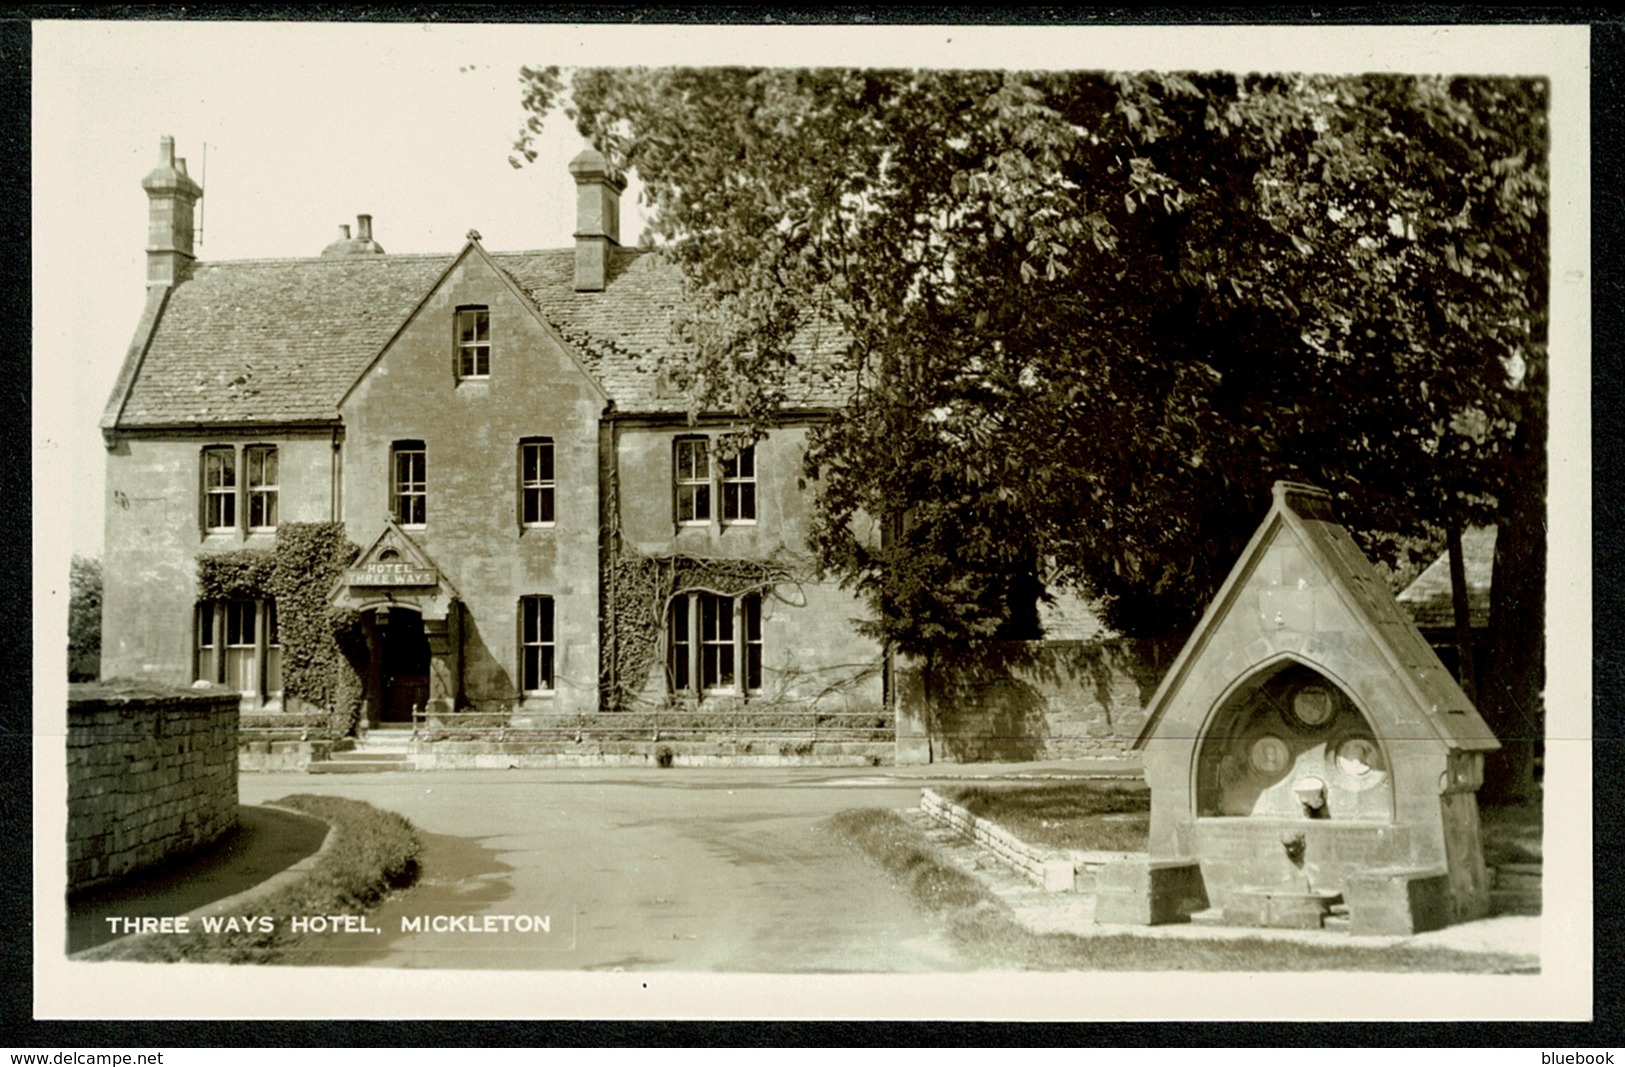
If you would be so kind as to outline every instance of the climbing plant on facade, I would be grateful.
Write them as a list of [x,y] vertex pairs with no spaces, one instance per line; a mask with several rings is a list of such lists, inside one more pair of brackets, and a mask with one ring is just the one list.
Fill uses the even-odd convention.
[[351,656],[347,656],[340,639],[355,627],[356,620],[329,610],[328,593],[360,550],[345,537],[342,523],[284,523],[278,526],[274,548],[201,554],[197,560],[198,595],[200,600],[275,599],[282,663],[285,707],[297,701],[329,711],[334,731],[348,732],[359,704],[360,678]]

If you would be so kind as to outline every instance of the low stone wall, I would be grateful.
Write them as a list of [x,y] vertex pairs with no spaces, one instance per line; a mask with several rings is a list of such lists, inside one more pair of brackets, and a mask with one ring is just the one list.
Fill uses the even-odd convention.
[[172,856],[193,851],[215,840],[236,825],[238,800],[237,777],[238,694],[220,689],[177,689],[141,682],[111,681],[70,685],[68,717],[68,879],[70,892],[114,880]]
[[246,733],[240,736],[238,760],[238,770],[243,772],[282,771],[304,771],[312,763],[328,760],[334,752],[346,751],[354,747],[354,740],[349,738],[312,740],[256,738]]
[[411,745],[412,762],[416,769],[490,769],[571,766],[663,766],[667,767],[732,766],[877,766],[890,764],[894,747],[891,742],[829,741],[803,738],[724,741],[666,740],[613,740],[586,738],[579,743],[562,740],[508,739],[462,740],[418,740]]
[[1040,887],[1050,891],[1073,891],[1077,882],[1074,861],[1052,851],[1027,844],[997,824],[975,815],[928,788],[922,790],[921,808],[928,817],[970,839]]
[[1086,850],[1053,850],[1027,843],[994,822],[979,816],[928,788],[922,790],[921,811],[933,821],[960,834],[990,852],[994,857],[1048,891],[1094,892],[1098,874],[1103,867],[1141,854]]
[[1086,758],[1135,758],[1132,745],[1144,723],[1144,708],[1166,667],[1166,648],[1155,642],[1111,638],[1073,641],[994,642],[956,661],[899,660],[896,670],[898,763],[940,762],[1023,761]]

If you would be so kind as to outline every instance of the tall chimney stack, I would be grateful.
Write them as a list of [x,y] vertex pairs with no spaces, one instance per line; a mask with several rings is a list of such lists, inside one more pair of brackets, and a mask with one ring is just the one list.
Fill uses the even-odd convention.
[[588,146],[568,164],[578,188],[575,239],[575,275],[574,288],[578,291],[602,291],[605,287],[611,249],[619,246],[619,201],[626,182],[610,173],[605,156]]
[[141,181],[149,199],[149,235],[147,249],[147,283],[149,287],[171,287],[181,282],[194,259],[194,206],[203,193],[202,188],[188,176],[184,159],[175,158],[173,137],[166,135],[160,139],[160,163]]

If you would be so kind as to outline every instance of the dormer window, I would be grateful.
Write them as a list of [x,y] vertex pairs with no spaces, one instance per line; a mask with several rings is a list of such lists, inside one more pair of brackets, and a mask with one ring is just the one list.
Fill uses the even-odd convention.
[[456,348],[457,376],[459,380],[488,378],[490,374],[490,332],[489,309],[485,307],[463,307],[456,312],[456,325],[457,341]]

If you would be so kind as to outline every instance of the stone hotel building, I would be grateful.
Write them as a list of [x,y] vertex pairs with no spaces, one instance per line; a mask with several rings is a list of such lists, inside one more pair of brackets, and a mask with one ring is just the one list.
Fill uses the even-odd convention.
[[[676,352],[673,325],[682,297],[681,278],[658,254],[619,245],[620,182],[590,148],[570,163],[578,204],[574,248],[489,252],[472,230],[462,248],[442,254],[385,254],[367,217],[310,258],[206,262],[194,259],[194,208],[203,192],[164,137],[157,167],[141,182],[149,199],[147,302],[102,422],[107,454],[103,675],[185,684],[204,679],[238,690],[245,712],[285,709],[283,647],[274,597],[211,597],[199,584],[201,557],[275,547],[282,523],[337,523],[362,553],[325,594],[332,608],[352,612],[362,633],[363,714],[373,725],[410,720],[412,713],[505,712],[516,722],[550,713],[590,714],[625,706],[790,707],[869,712],[883,707],[882,651],[853,627],[862,606],[806,567],[808,499],[798,482],[808,429],[840,402],[841,391],[809,339],[791,413],[763,439],[741,448],[723,416],[691,418],[660,368]],[[631,573],[665,575],[659,605],[616,603]]]

